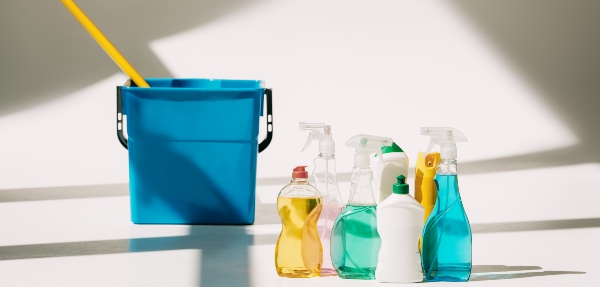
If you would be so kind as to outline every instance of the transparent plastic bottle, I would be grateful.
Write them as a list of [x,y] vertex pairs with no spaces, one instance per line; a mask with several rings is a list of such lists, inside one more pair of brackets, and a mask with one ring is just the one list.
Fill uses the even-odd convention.
[[462,282],[469,280],[472,267],[472,236],[469,222],[460,196],[457,175],[456,146],[454,141],[466,141],[466,137],[456,130],[449,128],[425,128],[428,133],[421,134],[434,135],[443,135],[433,139],[433,143],[441,145],[441,161],[436,168],[435,182],[437,189],[437,199],[433,209],[425,224],[422,236],[422,259],[423,269],[426,281],[439,281]]
[[371,280],[375,279],[375,274],[381,241],[377,229],[376,205],[371,184],[371,170],[369,166],[369,152],[380,152],[381,145],[391,145],[392,139],[363,135],[359,135],[350,139],[345,145],[356,148],[354,163],[351,179],[351,192],[347,205],[337,219],[333,228],[331,240],[331,252],[332,262],[337,271],[340,278],[349,279],[364,279]]
[[[375,274],[377,263],[377,257],[380,247],[381,242],[377,229],[376,206],[370,185],[371,177],[371,170],[367,167],[357,167],[353,169],[351,192],[352,194],[345,208],[336,221],[332,232],[331,245],[331,254],[333,263],[337,270],[339,278],[350,279],[375,279]],[[370,192],[370,199],[365,195]]]
[[330,241],[332,229],[336,219],[344,208],[339,190],[336,173],[335,150],[335,144],[332,138],[331,126],[321,123],[310,123],[300,122],[300,131],[310,130],[309,136],[307,142],[302,150],[303,152],[309,147],[313,140],[319,140],[319,152],[318,156],[314,161],[314,168],[312,174],[314,178],[315,185],[323,197],[321,214],[317,223],[317,228],[323,249],[323,262],[321,270],[321,276],[336,275],[337,273],[332,263],[330,253]]
[[317,224],[317,228],[323,249],[323,262],[321,270],[321,276],[333,275],[337,274],[331,259],[330,243],[333,226],[337,218],[344,208],[336,178],[335,159],[333,154],[325,155],[319,153],[319,157],[314,160],[315,168],[313,172],[317,189],[322,192],[323,200],[323,207]]
[[297,166],[292,173],[292,181],[281,190],[278,196],[277,203],[278,212],[282,222],[282,229],[275,248],[275,264],[278,275],[284,277],[305,278],[319,276],[321,271],[323,252],[316,226],[322,207],[322,198],[318,190],[308,182],[308,174],[305,170],[305,166]]

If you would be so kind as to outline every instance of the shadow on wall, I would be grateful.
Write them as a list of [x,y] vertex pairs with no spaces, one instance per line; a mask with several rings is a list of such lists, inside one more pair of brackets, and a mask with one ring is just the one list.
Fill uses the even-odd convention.
[[597,77],[600,73],[600,38],[597,31],[600,26],[600,2],[583,0],[565,1],[556,0],[544,1],[535,0],[521,1],[512,0],[508,1],[485,0],[481,1],[449,0],[453,7],[475,27],[521,75],[525,79],[545,97],[541,98],[565,123],[582,142],[577,146],[519,156],[461,164],[461,172],[470,173],[479,173],[595,162],[600,163],[600,135],[597,131],[597,124],[600,120],[600,82]]
[[[595,124],[600,121],[600,81],[596,80],[600,72],[600,39],[596,30],[600,25],[600,2],[584,0],[563,1],[559,0],[496,1],[490,0],[474,1],[448,0],[451,5],[477,29],[544,97],[543,99],[577,136],[582,142],[577,146],[526,155],[461,164],[461,173],[477,173],[543,167],[590,162],[600,162],[600,154],[596,147],[600,145],[600,137]],[[5,115],[86,87],[120,71],[117,67],[59,1],[32,0],[28,1],[6,0],[0,2],[0,36],[2,40],[0,55],[0,115]],[[262,0],[244,1],[240,0],[202,1],[187,0],[155,1],[131,0],[127,1],[109,0],[104,1],[79,0],[75,1],[145,77],[167,77],[172,76],[149,48],[149,42],[207,23]]]
[[[88,86],[120,71],[118,67],[67,10],[60,1],[35,0],[29,1],[5,0],[0,2],[0,37],[2,41],[0,55],[0,116],[8,114],[52,99]],[[149,48],[149,42],[173,34],[207,23],[261,0],[244,1],[238,0],[203,1],[189,0],[155,1],[131,0],[127,1],[111,0],[100,1],[84,0],[75,1],[99,28],[144,77],[171,77],[170,73]]]

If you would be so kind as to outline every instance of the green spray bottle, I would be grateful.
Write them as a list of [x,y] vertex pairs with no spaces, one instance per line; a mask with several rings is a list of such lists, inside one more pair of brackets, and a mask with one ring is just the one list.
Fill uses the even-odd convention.
[[349,279],[364,279],[371,280],[375,279],[375,274],[381,242],[377,229],[376,205],[371,184],[370,153],[378,153],[378,160],[384,161],[381,152],[381,147],[392,145],[392,138],[364,135],[356,135],[346,142],[346,146],[357,149],[354,156],[354,166],[351,177],[351,188],[348,203],[334,224],[331,237],[331,256],[332,262],[340,278]]

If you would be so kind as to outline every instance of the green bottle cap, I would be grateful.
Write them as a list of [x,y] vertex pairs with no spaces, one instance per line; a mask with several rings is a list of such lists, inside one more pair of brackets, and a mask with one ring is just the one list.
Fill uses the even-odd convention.
[[381,147],[381,150],[382,154],[390,153],[395,152],[403,152],[403,151],[394,141],[391,146],[385,146]]
[[402,175],[398,175],[400,176],[397,176],[397,183],[393,184],[393,193],[398,194],[408,194],[409,192],[409,185],[405,183],[406,179],[406,177]]

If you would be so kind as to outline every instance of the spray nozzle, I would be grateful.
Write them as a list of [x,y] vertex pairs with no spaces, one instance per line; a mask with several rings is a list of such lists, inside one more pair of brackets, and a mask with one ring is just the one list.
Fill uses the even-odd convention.
[[[335,144],[332,138],[331,130],[331,126],[321,123],[313,123],[299,122],[299,130],[302,131],[310,130],[310,132],[306,143],[303,148],[301,152],[304,152],[311,144],[313,140],[319,140],[319,152],[322,154],[333,154],[335,151]],[[320,132],[322,128],[323,132]]]
[[379,159],[383,162],[383,157],[381,153],[381,146],[390,146],[393,144],[393,140],[391,138],[360,134],[362,135],[357,135],[349,139],[346,143],[347,147],[355,148],[356,152],[355,151],[354,164],[356,166],[369,166],[369,154],[373,153],[377,153]]
[[466,136],[458,130],[450,127],[421,127],[421,135],[431,136],[431,140],[427,150],[426,151],[423,156],[426,157],[431,151],[435,145],[440,145],[440,157],[443,159],[456,159],[457,153],[456,142],[466,142],[467,140]]

